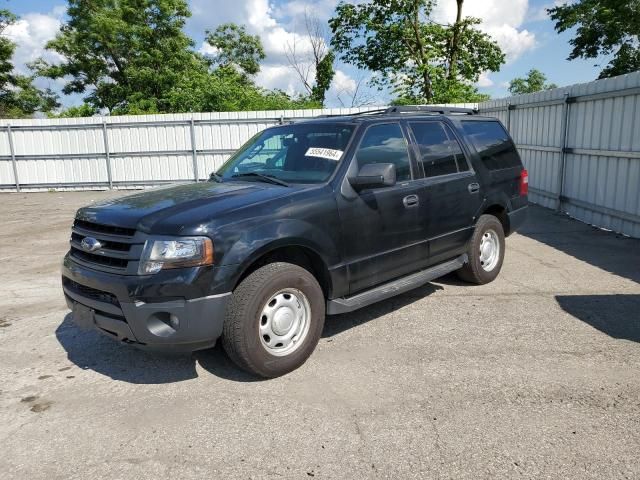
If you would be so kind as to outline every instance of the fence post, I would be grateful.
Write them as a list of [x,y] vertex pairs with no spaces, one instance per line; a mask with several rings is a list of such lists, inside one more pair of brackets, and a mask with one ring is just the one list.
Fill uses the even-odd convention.
[[110,150],[109,146],[108,135],[107,122],[103,119],[102,129],[103,133],[104,148],[105,152],[106,166],[108,179],[109,189],[113,189],[113,185],[111,165]]
[[509,102],[507,106],[507,129],[509,133],[509,135],[512,135],[511,128],[511,116],[512,104]]
[[568,140],[568,126],[570,115],[570,104],[574,102],[575,98],[569,96],[569,92],[566,91],[563,106],[561,132],[561,150],[559,178],[559,186],[557,211],[562,211],[562,204],[564,200],[564,187],[566,172],[567,138]]
[[10,123],[7,127],[8,139],[14,177],[17,192],[21,191],[18,175],[17,165],[16,160],[15,151],[11,126]]
[[199,176],[198,161],[196,140],[195,131],[195,122],[193,116],[190,121],[190,133],[192,152],[193,171],[194,177],[195,182],[199,182]]

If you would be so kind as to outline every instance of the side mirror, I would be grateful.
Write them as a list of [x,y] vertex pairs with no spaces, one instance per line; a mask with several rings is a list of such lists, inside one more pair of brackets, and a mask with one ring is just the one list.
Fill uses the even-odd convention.
[[365,164],[359,171],[356,177],[349,178],[349,182],[354,189],[358,191],[367,188],[372,188],[389,187],[396,184],[396,174],[395,165],[390,163],[373,163],[371,164]]

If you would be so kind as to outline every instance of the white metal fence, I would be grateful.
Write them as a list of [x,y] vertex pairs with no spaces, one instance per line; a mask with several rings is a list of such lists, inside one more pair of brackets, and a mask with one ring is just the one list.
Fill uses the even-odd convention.
[[536,93],[487,102],[479,105],[480,113],[498,117],[508,128],[517,145],[530,176],[530,200],[547,207],[557,209],[585,222],[636,237],[640,237],[640,71],[628,75]]
[[[17,120],[0,120],[0,191],[58,189],[119,188],[204,179],[252,135],[265,128],[280,123],[321,115],[355,113],[380,107],[366,108],[132,116],[81,119]],[[629,75],[532,94],[491,101],[479,105],[482,113],[500,118],[512,134],[530,174],[530,199],[544,206],[562,210],[583,221],[640,238],[640,72]]]
[[376,107],[369,108],[217,113],[130,116],[78,119],[6,120],[0,121],[0,191],[34,191],[52,188],[80,189],[97,188],[117,188],[206,179],[231,153],[256,133],[270,126],[294,120],[330,114],[344,114],[370,110]]

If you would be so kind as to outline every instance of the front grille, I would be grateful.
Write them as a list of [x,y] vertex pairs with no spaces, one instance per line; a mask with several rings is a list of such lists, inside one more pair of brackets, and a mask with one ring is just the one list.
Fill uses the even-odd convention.
[[119,307],[119,303],[115,295],[113,294],[80,284],[66,277],[63,277],[62,281],[65,288],[74,293],[93,300],[114,305]]
[[[104,249],[127,252],[131,249],[131,244],[110,241],[104,240],[100,241]],[[85,236],[81,235],[77,233],[73,232],[71,238],[73,242],[80,244],[85,237]]]
[[73,246],[71,253],[72,257],[80,260],[86,263],[91,263],[115,269],[126,269],[129,261],[125,259],[115,258],[85,252]]
[[[137,234],[135,229],[107,225],[76,219],[73,226],[70,242],[71,247],[70,256],[75,262],[93,269],[116,273],[129,274],[135,274],[144,241]],[[90,252],[82,248],[82,241],[88,237],[94,238],[100,242],[100,248]]]
[[122,236],[126,236],[131,237],[136,233],[135,229],[132,229],[114,226],[104,225],[86,221],[78,219],[75,219],[74,226],[90,231],[98,233],[102,233],[110,235]]

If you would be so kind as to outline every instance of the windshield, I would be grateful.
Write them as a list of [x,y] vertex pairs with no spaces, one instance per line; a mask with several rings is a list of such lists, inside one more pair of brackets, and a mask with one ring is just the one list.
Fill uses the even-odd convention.
[[256,135],[235,153],[216,173],[223,181],[238,179],[246,180],[252,178],[269,177],[289,183],[320,183],[328,180],[335,170],[353,132],[354,127],[350,125],[330,124],[297,124],[268,129]]

